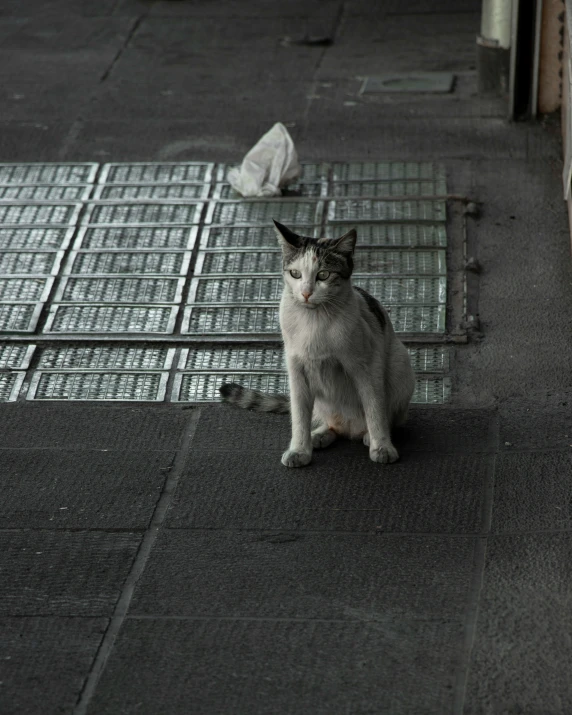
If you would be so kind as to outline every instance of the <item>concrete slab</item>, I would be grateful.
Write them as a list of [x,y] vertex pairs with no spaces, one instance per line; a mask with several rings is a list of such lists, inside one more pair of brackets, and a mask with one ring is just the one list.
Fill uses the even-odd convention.
[[456,455],[448,457],[411,453],[387,468],[370,461],[365,446],[351,445],[344,450],[334,447],[315,453],[311,467],[290,471],[280,463],[281,449],[274,452],[251,451],[219,452],[196,451],[187,466],[175,495],[167,523],[173,528],[207,528],[313,530],[390,533],[472,533],[480,530],[482,503],[488,464],[482,458]]
[[39,118],[29,120],[25,122],[18,121],[8,122],[0,119],[0,155],[3,161],[11,162],[15,161],[20,162],[55,161],[59,158],[60,148],[71,130],[72,121],[54,121],[46,122]]
[[[544,404],[535,406],[532,400],[520,400],[518,404],[511,401],[502,406],[499,415],[499,427],[500,431],[499,440],[501,448],[505,450],[556,449],[571,450],[572,442],[572,414],[570,410],[572,403],[572,391],[568,390],[563,391],[555,390],[554,394],[546,398]],[[554,357],[559,361],[568,361],[568,355],[558,355]],[[555,375],[555,380],[560,382],[566,379],[564,375]],[[544,380],[546,376],[540,373],[537,378]]]
[[81,531],[72,532],[12,530],[0,532],[0,561],[3,577],[0,586],[0,615],[9,616],[110,616],[115,605],[140,543],[142,535],[138,533],[119,532],[113,533]]
[[180,409],[162,410],[151,406],[119,407],[84,405],[59,405],[52,403],[48,405],[0,405],[2,428],[0,436],[0,449],[74,449],[171,450],[177,448],[189,417]]
[[570,607],[572,592],[572,538],[570,534],[537,534],[524,536],[496,536],[489,538],[475,643],[473,648],[464,714],[508,712],[568,712],[572,707],[572,685],[569,675],[569,664],[572,657],[572,644],[569,638],[571,614]]
[[436,618],[455,620],[463,618],[472,572],[473,539],[444,536],[406,536],[398,538],[373,534],[329,534],[311,533],[211,531],[168,531],[162,535],[154,548],[142,579],[138,583],[129,615],[192,617],[320,619],[331,620],[382,620],[392,618],[396,624]]
[[102,618],[2,617],[0,621],[0,674],[3,708],[6,713],[25,713],[29,715],[43,715],[48,712],[53,713],[71,712],[75,705],[107,624],[107,620]]
[[359,622],[237,620],[130,620],[125,624],[88,712],[92,715],[108,715],[123,711],[154,715],[168,704],[171,715],[187,715],[191,706],[195,715],[210,715],[214,712],[251,712],[260,715],[273,715],[277,712],[329,714],[336,712],[380,712],[441,714],[451,708],[453,679],[461,651],[462,630],[459,623],[445,619],[397,623],[388,615],[379,620]]
[[0,486],[3,496],[0,506],[0,528],[99,529],[143,529],[147,527],[174,458],[174,452],[66,450],[38,449],[0,450],[1,475]]
[[495,472],[495,489],[492,528],[494,532],[535,532],[539,531],[570,530],[572,526],[572,517],[569,506],[572,498],[572,447],[568,453],[555,452],[504,454],[498,457]]

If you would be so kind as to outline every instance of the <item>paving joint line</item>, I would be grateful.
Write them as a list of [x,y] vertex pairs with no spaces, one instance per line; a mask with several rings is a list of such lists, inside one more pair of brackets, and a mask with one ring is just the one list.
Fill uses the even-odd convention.
[[143,573],[164,521],[183,470],[201,414],[200,410],[193,410],[185,427],[181,443],[173,461],[171,470],[166,478],[162,492],[156,505],[149,525],[144,535],[106,630],[73,711],[73,715],[85,715],[114,646],[120,630],[127,615],[136,585]]

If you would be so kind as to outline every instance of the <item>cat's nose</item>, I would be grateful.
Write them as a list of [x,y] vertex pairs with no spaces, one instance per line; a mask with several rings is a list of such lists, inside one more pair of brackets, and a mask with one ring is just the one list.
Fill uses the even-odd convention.
[[312,294],[312,291],[302,291],[302,295],[304,298],[306,303],[307,301],[308,303],[309,298]]

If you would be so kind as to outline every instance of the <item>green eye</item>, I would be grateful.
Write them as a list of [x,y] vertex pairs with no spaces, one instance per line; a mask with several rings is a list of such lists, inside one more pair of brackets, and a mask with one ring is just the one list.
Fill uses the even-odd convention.
[[291,276],[296,279],[300,279],[301,277],[301,272],[295,269],[293,269],[289,271]]
[[317,279],[322,281],[327,279],[329,277],[330,273],[329,271],[324,270],[317,272]]

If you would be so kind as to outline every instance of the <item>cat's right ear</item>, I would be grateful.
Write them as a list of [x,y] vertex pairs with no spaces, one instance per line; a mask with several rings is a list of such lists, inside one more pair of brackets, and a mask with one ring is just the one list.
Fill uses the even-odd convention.
[[273,220],[276,234],[284,251],[290,251],[298,249],[301,244],[301,237],[277,221]]

